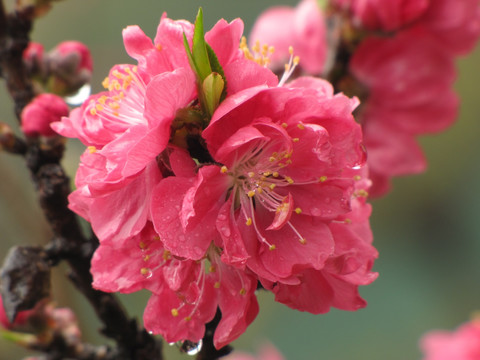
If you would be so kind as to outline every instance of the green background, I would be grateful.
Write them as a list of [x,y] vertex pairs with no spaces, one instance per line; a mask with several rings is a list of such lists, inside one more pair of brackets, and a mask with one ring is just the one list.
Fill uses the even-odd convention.
[[[422,334],[433,328],[452,329],[469,318],[475,310],[480,310],[480,190],[478,185],[480,177],[480,128],[479,71],[480,51],[478,47],[471,55],[458,61],[459,73],[456,89],[462,100],[460,116],[456,124],[442,134],[420,139],[429,162],[427,173],[395,180],[393,191],[386,197],[373,201],[374,211],[371,219],[377,248],[381,254],[374,267],[381,275],[372,285],[362,288],[361,293],[369,304],[367,308],[354,313],[333,310],[329,314],[316,316],[291,310],[274,302],[271,294],[259,293],[260,315],[235,344],[235,348],[253,351],[265,341],[272,342],[289,360],[404,360],[421,358],[418,341]],[[47,51],[61,41],[73,39],[82,41],[90,47],[94,60],[93,92],[101,91],[101,82],[113,64],[131,62],[123,50],[121,30],[128,25],[137,24],[153,38],[161,13],[166,10],[171,18],[185,18],[192,22],[199,6],[203,7],[207,30],[221,17],[230,20],[240,16],[244,21],[247,35],[257,15],[267,7],[281,3],[294,5],[294,1],[177,0],[173,1],[149,0],[69,0],[58,3],[50,13],[36,22],[31,39],[43,43]],[[15,244],[41,244],[49,241],[50,233],[38,205],[22,158],[0,153],[0,258],[4,257],[9,247]],[[58,306],[73,306],[77,312],[85,341],[99,343],[107,341],[98,335],[99,324],[87,302],[65,279],[65,267],[55,268],[53,286]],[[130,312],[140,318],[148,296],[146,292],[121,297]],[[18,131],[13,119],[12,104],[2,83],[0,87],[0,121],[10,123]],[[82,146],[77,142],[71,140],[64,164],[73,178]],[[0,360],[18,359],[29,354],[0,338]],[[188,355],[178,355],[177,349],[167,347],[167,359],[188,359]]]

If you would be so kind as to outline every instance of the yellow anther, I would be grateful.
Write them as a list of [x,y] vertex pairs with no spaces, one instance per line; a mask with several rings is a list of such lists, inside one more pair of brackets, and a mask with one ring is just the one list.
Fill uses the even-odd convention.
[[273,183],[269,185],[269,187],[271,190],[275,190],[274,189],[276,186],[276,184],[273,184]]
[[356,181],[357,181],[361,180],[361,176],[360,175],[356,175],[352,178]]
[[88,148],[87,148],[90,154],[95,153],[97,150],[95,146],[88,146]]
[[272,251],[276,249],[276,246],[274,245],[270,245],[269,248],[270,251]]
[[287,128],[288,126],[288,124],[284,122],[285,123],[283,123],[280,125],[284,128]]
[[287,176],[285,178],[289,184],[293,184],[294,182],[295,181],[291,178]]
[[270,171],[267,171],[263,173],[264,176],[268,176],[272,174]]
[[279,177],[279,173],[275,171],[275,173],[274,171],[272,175],[274,175],[272,176],[276,178]]
[[319,177],[319,182],[325,182],[327,180],[327,176],[323,176]]
[[291,67],[291,65],[289,64],[285,64],[285,72],[289,72]]
[[225,173],[229,170],[228,169],[226,166],[222,166],[220,170],[222,174],[223,173]]
[[216,288],[216,289],[220,288],[220,281],[219,283],[218,281],[214,283],[214,288]]
[[248,218],[246,222],[247,227],[248,226],[251,226],[252,224],[252,218]]
[[121,106],[116,102],[111,102],[107,105],[113,109],[117,109]]
[[303,124],[302,123],[298,123],[300,124],[297,124],[297,126],[300,130],[304,130],[305,128]]
[[179,314],[178,309],[174,308],[172,308],[171,311],[172,316],[177,317]]
[[171,255],[170,251],[166,250],[165,250],[162,257],[163,257],[164,260],[169,260],[171,259]]
[[147,248],[147,246],[142,240],[139,244],[140,249],[141,249],[143,250]]
[[90,114],[92,115],[96,115],[97,113],[96,109],[95,108],[91,108],[90,110]]
[[212,264],[209,268],[209,272],[214,273],[216,272],[216,267],[213,265]]
[[292,160],[290,159],[289,158],[286,162],[287,165],[292,164]]
[[250,190],[247,194],[250,198],[255,196],[255,191],[254,190]]
[[351,219],[347,218],[343,221],[346,223],[349,224],[353,221]]
[[356,191],[356,195],[360,197],[368,197],[368,195],[369,195],[367,191],[363,189],[359,189],[361,190]]
[[148,254],[144,256],[143,260],[146,262],[150,259],[150,254],[149,256]]
[[[124,92],[120,92],[119,95],[122,100],[124,97]],[[134,68],[135,70],[135,67]]]
[[298,214],[301,214],[302,212],[301,208],[297,207],[294,211]]
[[255,173],[253,172],[248,172],[248,176],[251,178],[253,178],[255,175]]
[[273,162],[277,159],[275,157],[271,156],[269,159],[270,162]]
[[120,73],[120,72],[116,69],[112,71],[112,75],[120,79],[120,77],[121,79],[123,75],[121,74]]
[[184,320],[188,322],[189,320],[190,322],[192,318],[189,316],[185,317]]
[[160,236],[159,235],[155,235],[153,238],[154,241],[159,241],[160,240]]
[[300,57],[299,56],[295,56],[293,60],[293,63],[295,66],[298,65],[300,61]]
[[114,84],[114,88],[117,90],[121,90],[122,87],[121,86],[119,82],[117,82]]
[[109,83],[110,81],[108,77],[104,77],[106,78],[102,81],[102,86],[107,89],[108,87],[109,89]]
[[114,110],[113,115],[118,117],[119,116],[119,112],[115,111]]
[[299,141],[299,138],[294,138],[291,140],[295,143]]
[[306,239],[304,238],[302,238],[299,240],[302,245],[305,245],[306,243]]
[[146,268],[141,268],[140,273],[141,271],[142,276],[143,274],[144,276],[149,274],[150,273],[150,269]]
[[241,296],[242,295],[245,295],[246,293],[246,289],[245,288],[241,288],[239,292]]
[[275,50],[275,47],[274,46],[270,46],[269,49],[268,49],[271,54],[273,54]]
[[294,51],[293,47],[291,46],[289,46],[288,50],[290,55],[292,55]]
[[258,189],[256,190],[258,194],[262,194],[263,190],[263,188],[262,187],[258,187],[260,188],[256,188]]
[[96,104],[95,108],[96,108],[97,111],[103,111],[104,109],[104,107],[100,104]]
[[162,49],[162,45],[160,44],[156,44],[155,46],[158,51],[161,51]]
[[107,96],[104,95],[102,96],[99,98],[98,97],[98,102],[103,105],[104,105],[107,99],[108,99]]
[[136,65],[132,67],[133,72],[135,72],[136,73],[138,69],[138,68]]

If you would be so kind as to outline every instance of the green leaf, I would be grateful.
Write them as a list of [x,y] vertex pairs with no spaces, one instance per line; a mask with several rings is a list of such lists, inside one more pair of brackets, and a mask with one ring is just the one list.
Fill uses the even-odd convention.
[[205,103],[204,105],[209,116],[212,116],[219,104],[221,99],[225,84],[222,75],[213,71],[211,74],[207,76],[203,82],[202,87]]
[[197,74],[200,78],[202,83],[212,71],[210,64],[205,40],[204,36],[203,19],[203,12],[201,7],[200,7],[196,18],[194,30],[192,50],[192,55],[196,68]]
[[190,66],[195,73],[198,74],[198,71],[194,60],[191,53],[189,44],[187,39],[185,33],[183,33],[183,41],[185,49]]

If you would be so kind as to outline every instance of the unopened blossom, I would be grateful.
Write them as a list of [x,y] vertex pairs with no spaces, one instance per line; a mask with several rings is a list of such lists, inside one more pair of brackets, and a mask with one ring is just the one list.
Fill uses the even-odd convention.
[[422,360],[476,360],[480,358],[480,322],[477,318],[460,326],[455,331],[438,330],[429,332],[423,336],[420,342],[420,346],[424,355]]
[[301,61],[299,68],[310,74],[318,74],[322,72],[327,56],[327,31],[324,17],[320,8],[316,0],[303,0],[295,8],[284,6],[272,7],[260,15],[256,21],[250,35],[251,46],[256,49],[256,52],[260,55],[262,51],[266,53],[270,52],[269,57],[272,69],[283,69],[284,64],[287,63],[290,56],[289,48],[293,47],[296,55],[300,57]]
[[50,126],[51,123],[60,121],[62,117],[69,115],[69,108],[62,98],[53,94],[45,93],[37,96],[23,110],[21,114],[21,128],[25,135],[32,137],[44,136],[46,137],[58,135]]
[[33,315],[33,310],[27,310],[21,311],[17,314],[13,323],[9,321],[4,308],[2,299],[0,296],[0,324],[3,328],[8,329],[14,329],[25,326],[27,324],[29,317]]

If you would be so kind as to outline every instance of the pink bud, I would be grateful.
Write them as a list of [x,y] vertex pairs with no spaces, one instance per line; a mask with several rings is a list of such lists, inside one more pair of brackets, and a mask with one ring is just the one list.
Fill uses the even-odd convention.
[[42,44],[34,42],[30,42],[27,48],[24,50],[23,55],[23,59],[28,65],[38,63],[36,62],[40,62],[43,60],[44,52],[44,48]]
[[50,127],[50,123],[60,121],[63,116],[68,116],[69,112],[69,109],[67,105],[61,97],[47,93],[39,95],[29,104],[24,108],[21,114],[21,120],[22,122],[21,127],[24,134],[31,137],[42,136],[54,136],[57,134]]
[[0,325],[6,329],[13,329],[25,325],[29,318],[33,313],[33,310],[30,310],[20,311],[17,315],[13,323],[11,323],[8,319],[4,309],[2,298],[0,296]]
[[89,50],[87,46],[80,42],[76,41],[64,41],[57,45],[57,47],[52,50],[50,54],[53,57],[59,56],[63,59],[69,58],[74,53],[78,59],[78,64],[76,70],[78,72],[85,70],[91,72],[93,68],[93,61]]

